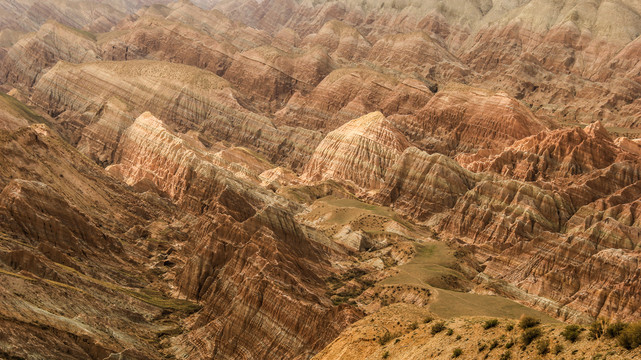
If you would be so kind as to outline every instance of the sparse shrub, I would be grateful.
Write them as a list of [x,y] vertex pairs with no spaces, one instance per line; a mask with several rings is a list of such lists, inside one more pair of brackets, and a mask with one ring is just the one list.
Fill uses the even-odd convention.
[[603,336],[608,325],[608,322],[606,318],[601,318],[591,324],[589,328],[588,338],[592,340],[597,339]]
[[509,351],[507,351],[505,352],[501,355],[499,359],[502,360],[510,360],[511,358],[511,352]]
[[384,351],[386,352],[382,355],[382,359],[386,359],[389,358],[390,354],[389,355],[389,351]]
[[380,345],[384,345],[393,339],[394,339],[400,336],[399,335],[398,333],[391,334],[393,333],[387,332],[384,335],[378,339],[378,341]]
[[460,340],[462,337],[460,334],[456,336],[456,340]]
[[429,323],[433,321],[433,317],[429,316],[425,317],[423,321],[425,324]]
[[577,341],[580,333],[582,330],[581,326],[575,325],[567,325],[564,330],[561,334],[565,339],[573,343]]
[[506,326],[506,330],[508,331],[512,331],[514,329],[514,325],[513,324],[509,324]]
[[528,328],[522,333],[521,337],[524,347],[526,347],[533,341],[542,335],[542,333],[541,329],[537,328]]
[[418,323],[416,322],[412,322],[414,323],[411,323],[409,327],[411,331],[412,330],[416,330],[418,327]]
[[499,344],[498,340],[494,339],[496,340],[494,340],[490,343],[489,348],[490,351],[497,347]]
[[627,326],[627,323],[617,322],[615,323],[609,324],[606,328],[604,332],[604,335],[608,338],[615,338],[619,336]]
[[535,318],[531,316],[528,316],[522,315],[519,322],[519,327],[522,329],[526,329],[534,327],[540,324],[540,320]]
[[556,355],[560,354],[564,349],[563,345],[559,344],[556,344],[553,351],[553,354]]
[[449,328],[448,328],[446,332],[446,335],[451,336],[453,333],[453,329]]
[[505,344],[506,349],[510,349],[514,344],[514,340],[510,339],[506,344],[506,346]]
[[480,352],[483,352],[487,347],[487,345],[485,344],[480,344],[478,348],[479,353]]
[[538,341],[536,345],[537,353],[540,355],[544,355],[548,353],[549,351],[549,340],[547,339],[542,339]]
[[617,339],[619,345],[629,350],[634,349],[641,346],[641,322],[637,322],[629,325],[621,332]]
[[457,358],[462,355],[463,351],[461,348],[455,348],[453,351],[452,358]]
[[446,329],[445,323],[444,321],[441,321],[437,322],[433,325],[432,326],[431,330],[431,334],[434,335]]
[[498,319],[489,319],[491,320],[486,320],[483,324],[483,329],[485,329],[486,330],[497,326],[499,323]]

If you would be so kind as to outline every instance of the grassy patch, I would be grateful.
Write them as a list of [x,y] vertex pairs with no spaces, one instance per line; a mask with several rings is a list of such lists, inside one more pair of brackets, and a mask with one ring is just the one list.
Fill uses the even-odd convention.
[[146,289],[140,291],[126,290],[127,293],[133,297],[147,303],[166,310],[182,312],[186,314],[191,314],[201,309],[200,305],[191,301],[187,300],[170,298],[166,297],[157,291]]
[[27,106],[13,97],[9,95],[0,92],[0,107],[4,109],[15,116],[26,119],[29,123],[46,123],[45,119],[41,116],[36,113]]

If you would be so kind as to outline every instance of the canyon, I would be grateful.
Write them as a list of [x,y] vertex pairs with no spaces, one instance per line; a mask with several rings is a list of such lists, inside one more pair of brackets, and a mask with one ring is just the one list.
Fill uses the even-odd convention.
[[[450,358],[460,349],[462,358],[538,358],[533,345],[511,346],[525,330],[514,328],[522,315],[541,320],[542,337],[565,358],[641,358],[641,348],[618,347],[616,339],[590,340],[586,330],[575,344],[562,338],[566,324],[591,325],[594,321],[632,323],[641,320],[641,6],[634,1],[534,0],[386,1],[219,0],[57,1],[0,0],[0,280],[0,358],[19,359],[379,359]],[[502,326],[485,332],[483,322],[496,317]],[[432,321],[446,325],[449,334],[431,331]],[[486,349],[494,338],[503,350]]]

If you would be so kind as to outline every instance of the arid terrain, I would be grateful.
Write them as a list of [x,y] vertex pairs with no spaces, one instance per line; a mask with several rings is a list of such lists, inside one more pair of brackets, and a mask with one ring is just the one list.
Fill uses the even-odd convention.
[[641,3],[637,0],[183,0],[0,0],[0,359],[577,359],[641,359]]

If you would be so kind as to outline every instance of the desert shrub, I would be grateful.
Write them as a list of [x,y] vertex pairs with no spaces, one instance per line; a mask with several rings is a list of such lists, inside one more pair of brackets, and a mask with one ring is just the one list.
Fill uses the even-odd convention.
[[544,355],[548,353],[549,351],[549,340],[547,339],[542,339],[538,341],[536,345],[537,353],[540,355]]
[[386,352],[382,355],[382,359],[386,359],[389,358],[390,354],[389,355],[389,351],[384,351]]
[[590,324],[589,329],[588,338],[592,340],[597,339],[603,336],[605,332],[605,330],[608,325],[608,323],[606,319],[602,318]]
[[565,339],[573,343],[576,342],[582,329],[580,326],[576,325],[567,325],[561,334]]
[[490,343],[489,348],[490,351],[497,347],[499,345],[499,341],[495,339],[496,340],[494,340]]
[[559,344],[556,344],[553,351],[553,354],[556,355],[560,354],[563,350],[564,349],[563,345]]
[[432,326],[431,330],[431,334],[434,335],[446,329],[445,323],[444,321],[441,321],[437,322],[433,325]]
[[540,324],[540,320],[535,318],[531,316],[528,316],[522,315],[519,322],[519,327],[522,329],[526,329],[534,327]]
[[542,335],[542,333],[541,329],[537,328],[528,328],[522,333],[521,338],[524,347],[527,347],[532,341],[536,339]]
[[623,330],[617,338],[619,345],[629,350],[637,348],[641,345],[641,322],[637,322],[629,325]]
[[483,352],[487,347],[487,345],[485,344],[480,344],[478,348],[479,353],[480,352]]
[[428,323],[432,322],[433,321],[433,317],[429,316],[428,316],[424,318],[423,322],[427,324]]
[[446,335],[451,336],[453,333],[453,329],[449,328],[448,328],[446,332]]
[[506,330],[508,331],[512,331],[514,328],[514,324],[509,324],[506,326]]
[[499,359],[502,360],[510,360],[511,358],[511,352],[509,351],[507,351],[505,352],[501,355]]
[[491,320],[486,320],[483,324],[483,329],[485,329],[486,330],[497,326],[499,323],[498,319],[489,319]]
[[418,327],[418,323],[416,322],[412,322],[414,323],[411,323],[409,327],[411,331],[412,330],[416,330]]
[[615,338],[619,336],[627,326],[627,323],[617,322],[615,323],[609,324],[606,328],[604,332],[604,335],[609,338]]
[[378,339],[378,341],[380,345],[384,345],[393,339],[394,339],[400,336],[399,335],[398,333],[394,333],[386,332],[383,336]]
[[463,351],[461,348],[455,348],[453,351],[452,358],[457,358],[462,355]]
[[506,346],[505,344],[506,349],[510,349],[514,344],[514,340],[510,339],[506,344]]

